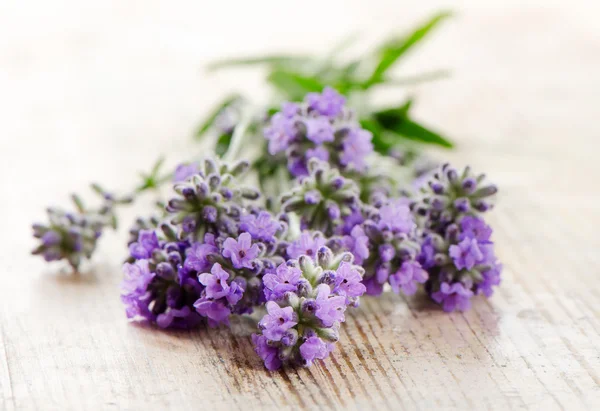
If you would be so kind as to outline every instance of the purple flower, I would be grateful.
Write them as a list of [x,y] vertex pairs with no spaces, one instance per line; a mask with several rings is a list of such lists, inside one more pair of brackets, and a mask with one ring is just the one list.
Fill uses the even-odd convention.
[[227,282],[229,275],[222,267],[219,263],[215,263],[212,268],[210,273],[204,273],[199,275],[198,278],[199,282],[205,286],[206,297],[213,299],[217,299],[228,296],[230,293],[230,288]]
[[501,281],[501,277],[502,265],[497,263],[490,269],[482,272],[483,280],[481,283],[477,284],[477,294],[482,293],[489,298],[493,293],[493,287],[499,285]]
[[208,258],[209,255],[218,254],[219,251],[214,242],[214,235],[209,233],[205,235],[204,243],[195,243],[188,249],[187,249],[184,267],[190,270],[194,270],[198,272],[202,272],[207,270],[210,268],[211,264]]
[[361,226],[356,225],[352,230],[349,236],[344,236],[344,244],[347,249],[354,255],[354,262],[357,264],[362,264],[365,259],[369,257],[369,240]]
[[[196,316],[191,315],[192,311],[189,306],[184,306],[180,309],[174,308],[168,308],[165,312],[158,315],[156,319],[157,325],[162,328],[167,328],[171,326],[178,318],[185,319],[190,318],[198,324],[200,319]],[[188,321],[190,326],[194,325],[192,321]]]
[[435,266],[435,262],[434,258],[436,251],[434,246],[432,237],[428,235],[423,241],[421,245],[421,251],[419,257],[418,255],[418,260],[422,267],[426,269],[429,269]]
[[274,237],[277,232],[281,227],[280,223],[273,219],[269,213],[265,211],[261,211],[258,215],[250,214],[241,217],[240,230],[247,232],[256,240],[260,240],[270,242],[275,240]]
[[389,276],[389,282],[394,292],[398,293],[401,289],[405,295],[411,295],[415,293],[417,289],[417,283],[424,283],[428,278],[428,274],[417,261],[404,261],[396,273]]
[[336,271],[335,276],[335,284],[334,293],[348,297],[358,297],[364,294],[366,290],[365,285],[361,283],[362,277],[360,273],[354,268],[352,264],[346,262],[342,262]]
[[343,142],[343,151],[340,157],[341,164],[347,166],[352,164],[352,168],[360,172],[364,171],[366,166],[365,163],[365,157],[373,151],[373,146],[371,142],[372,138],[371,132],[358,128],[353,128],[349,133]]
[[465,268],[468,270],[472,269],[475,265],[483,260],[484,256],[476,239],[466,238],[457,245],[450,246],[449,251],[449,256],[453,259],[455,266],[459,269]]
[[57,232],[53,230],[48,230],[41,238],[42,242],[44,246],[49,247],[58,246],[62,241],[62,236]]
[[148,307],[150,294],[148,290],[148,286],[154,277],[154,274],[150,272],[149,265],[147,260],[139,260],[132,264],[128,263],[124,264],[123,269],[125,276],[121,284],[121,299],[125,305],[126,309],[126,314],[129,319],[141,319],[150,320],[151,314]]
[[394,200],[380,208],[379,230],[388,229],[394,232],[405,233],[411,233],[416,227],[414,219],[407,204],[400,200]]
[[330,142],[334,140],[334,130],[328,118],[324,117],[317,117],[304,120],[306,127],[306,137],[314,143],[317,144],[322,144],[326,142]]
[[263,361],[266,368],[271,371],[279,369],[281,367],[282,363],[278,355],[279,351],[277,347],[270,346],[266,337],[262,335],[252,334],[252,341],[255,346],[255,352],[260,356]]
[[343,296],[331,295],[331,290],[329,286],[325,284],[320,284],[316,289],[317,293],[316,302],[317,306],[315,312],[315,316],[320,319],[324,326],[331,327],[336,322],[343,322],[345,319],[344,312],[346,308],[346,298]]
[[267,301],[266,306],[268,314],[263,317],[258,324],[262,331],[263,335],[272,341],[280,341],[287,330],[298,324],[297,317],[292,307],[286,307],[282,308],[276,303],[272,301]]
[[321,94],[317,93],[308,93],[305,99],[311,109],[317,111],[319,114],[331,117],[335,117],[342,112],[345,102],[345,98],[335,90],[329,87],[326,87]]
[[300,158],[291,156],[288,157],[287,166],[289,171],[293,177],[301,177],[305,176],[309,174],[308,169],[305,158],[301,157]]
[[364,222],[364,217],[362,213],[359,209],[354,209],[350,215],[343,217],[343,224],[341,228],[341,234],[349,235],[356,226]]
[[289,102],[283,102],[281,112],[285,118],[291,119],[292,118],[298,114],[300,108],[298,104],[297,103]]
[[243,267],[248,268],[252,268],[253,266],[252,261],[258,256],[260,251],[257,244],[252,244],[252,239],[250,233],[243,233],[239,235],[238,240],[230,237],[225,240],[223,244],[223,256],[231,259],[234,267],[238,269]]
[[[306,160],[308,160],[312,158],[316,158],[323,161],[329,161],[330,154],[328,150],[321,146],[320,146],[306,150]],[[305,174],[309,174],[307,170]]]
[[299,350],[302,357],[306,366],[310,366],[315,359],[325,359],[328,355],[330,351],[328,344],[327,344],[317,336],[311,336],[300,346]]
[[173,182],[181,182],[186,180],[190,177],[200,172],[200,168],[198,162],[193,162],[191,163],[183,163],[177,166],[173,178]]
[[480,242],[485,242],[489,241],[492,233],[492,228],[485,223],[481,218],[470,216],[466,216],[460,221],[461,229],[461,239],[468,238],[473,238]]
[[140,230],[138,237],[138,241],[130,244],[129,249],[131,256],[136,259],[147,259],[151,257],[154,249],[159,248],[159,244],[157,236],[155,230]]
[[194,303],[194,307],[199,314],[208,319],[208,323],[211,327],[215,327],[221,324],[229,325],[229,315],[231,314],[231,310],[221,301],[216,301],[204,298],[201,298]]
[[281,113],[277,113],[271,117],[269,126],[265,128],[264,132],[265,138],[269,141],[268,148],[269,154],[274,155],[282,151],[285,151],[288,147],[293,138],[297,133],[294,119]]
[[302,275],[301,270],[295,267],[289,267],[286,263],[282,263],[277,268],[275,274],[265,274],[263,277],[264,289],[265,297],[269,300],[276,300],[281,299],[286,292],[291,291],[295,291]]
[[442,305],[444,311],[451,312],[457,309],[460,311],[465,311],[469,309],[471,305],[470,299],[473,295],[473,292],[461,283],[454,283],[451,285],[445,282],[441,283],[439,291],[433,293],[431,296],[433,300]]
[[303,255],[306,255],[313,258],[316,256],[318,249],[325,245],[326,239],[318,232],[312,235],[309,231],[304,231],[299,238],[290,244],[287,248],[287,253],[290,258],[294,259],[298,258]]

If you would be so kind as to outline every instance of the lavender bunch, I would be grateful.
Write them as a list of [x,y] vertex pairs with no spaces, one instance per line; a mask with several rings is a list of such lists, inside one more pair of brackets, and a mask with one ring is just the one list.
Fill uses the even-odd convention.
[[131,203],[134,199],[130,196],[118,197],[106,191],[97,184],[92,184],[93,191],[101,197],[101,205],[97,208],[86,208],[81,198],[74,193],[71,197],[77,211],[71,212],[52,207],[47,209],[48,224],[33,224],[34,237],[42,242],[31,252],[35,255],[41,255],[47,262],[66,260],[76,272],[84,259],[90,259],[105,227],[117,228],[117,219],[114,208],[119,205]]
[[493,197],[497,190],[496,185],[486,184],[484,175],[474,176],[468,166],[460,173],[449,165],[445,164],[431,175],[426,184],[421,187],[420,192],[412,207],[422,228],[422,250],[418,259],[429,274],[429,279],[425,286],[432,299],[443,306],[444,311],[467,310],[470,306],[472,297],[477,294],[483,294],[487,297],[492,295],[494,286],[499,285],[502,266],[495,255],[493,244],[491,240],[492,230],[484,221],[483,214],[493,207]]
[[341,176],[338,169],[332,168],[326,163],[316,159],[311,159],[308,164],[309,175],[299,180],[296,186],[288,193],[281,196],[282,208],[283,212],[294,212],[300,215],[303,227],[321,231],[327,235],[332,235],[345,218],[351,215],[356,208],[360,206],[359,190],[356,184],[351,180]]
[[266,369],[275,370],[286,364],[311,365],[316,359],[325,359],[334,348],[334,344],[339,338],[339,328],[341,323],[345,321],[345,311],[348,306],[358,306],[359,298],[366,290],[361,281],[364,271],[360,266],[353,264],[353,255],[347,252],[336,255],[327,247],[321,247],[313,257],[304,255],[280,264],[275,271],[264,276],[264,285],[267,313],[259,322],[260,333],[253,334],[252,338],[257,354],[263,359]]
[[312,157],[327,162],[342,171],[355,171],[361,173],[366,169],[365,159],[373,150],[372,135],[369,131],[362,129],[352,112],[344,106],[345,98],[332,88],[326,87],[322,93],[308,93],[302,104],[287,102],[283,104],[280,112],[273,115],[264,131],[264,135],[268,141],[268,151],[270,155],[285,153],[288,169],[294,178],[309,175],[308,162]]

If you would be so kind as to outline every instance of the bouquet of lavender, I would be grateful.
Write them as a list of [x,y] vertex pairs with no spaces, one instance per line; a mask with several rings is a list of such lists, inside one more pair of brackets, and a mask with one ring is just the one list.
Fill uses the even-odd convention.
[[[497,188],[467,168],[460,172],[448,165],[424,169],[406,160],[415,156],[409,150],[400,155],[390,135],[449,146],[447,140],[408,119],[409,103],[397,108],[376,111],[362,117],[346,105],[346,96],[357,90],[355,70],[332,68],[320,79],[343,90],[301,80],[300,74],[284,74],[319,90],[307,90],[301,101],[287,101],[265,115],[234,121],[242,103],[230,99],[202,128],[202,133],[226,123],[223,116],[233,117],[216,142],[214,157],[182,163],[172,174],[162,175],[159,161],[132,195],[118,197],[94,185],[103,200],[99,209],[87,209],[75,195],[76,212],[49,209],[49,224],[34,224],[34,236],[42,241],[34,251],[49,261],[65,259],[76,271],[82,259],[90,259],[105,226],[116,227],[116,205],[130,203],[136,195],[172,180],[172,195],[150,219],[139,218],[130,230],[129,257],[123,268],[121,295],[129,319],[168,328],[190,328],[205,324],[211,327],[228,326],[231,316],[249,316],[257,321],[252,343],[269,371],[290,364],[307,365],[326,358],[334,348],[347,310],[356,309],[363,294],[376,296],[387,290],[412,296],[419,288],[446,311],[467,310],[474,295],[490,296],[499,282],[502,267],[494,254],[491,229],[482,216],[491,209]],[[445,15],[439,15],[403,42],[389,43],[380,49],[375,71],[360,83],[363,91],[387,82],[386,70]],[[220,159],[219,154],[234,159],[243,144],[251,144],[259,138],[261,149],[252,158],[231,163]],[[271,83],[278,84],[290,59],[272,60]],[[282,90],[296,93],[298,88],[281,86]],[[258,180],[259,189],[248,183],[252,177]]]

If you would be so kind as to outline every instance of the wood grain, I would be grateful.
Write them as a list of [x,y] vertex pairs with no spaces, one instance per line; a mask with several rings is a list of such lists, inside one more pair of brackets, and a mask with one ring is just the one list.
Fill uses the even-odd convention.
[[[58,13],[41,1],[34,10],[16,4],[0,17],[1,37],[11,40],[0,45],[0,113],[0,191],[2,195],[0,341],[0,390],[2,409],[84,410],[197,409],[600,409],[600,250],[599,137],[600,55],[596,7],[589,2],[488,2],[464,1],[457,20],[403,68],[408,73],[446,64],[457,74],[444,82],[408,89],[420,96],[416,115],[454,137],[460,147],[453,153],[432,152],[434,156],[485,171],[502,188],[496,210],[490,216],[498,253],[505,265],[503,283],[491,300],[476,299],[470,312],[446,315],[420,295],[405,299],[388,293],[379,299],[365,298],[360,308],[351,312],[342,330],[340,344],[329,359],[310,368],[267,372],[253,353],[249,338],[223,329],[188,332],[163,332],[127,323],[117,294],[125,233],[107,235],[92,263],[77,277],[56,266],[49,267],[27,254],[33,245],[28,225],[42,216],[45,205],[65,199],[71,190],[84,191],[88,181],[97,180],[117,189],[132,187],[134,171],[148,167],[159,152],[172,153],[170,164],[189,155],[189,134],[200,114],[227,89],[239,85],[261,94],[252,76],[204,78],[197,69],[201,63],[218,54],[279,49],[289,44],[299,49],[324,50],[323,37],[333,38],[358,27],[368,34],[395,29],[399,13],[408,23],[436,8],[416,1],[315,2],[284,24],[255,10],[274,4],[263,2],[219,4],[210,13],[196,2],[185,2],[176,10],[156,1],[145,2],[143,10],[117,2],[97,2],[90,10],[72,1]],[[215,38],[216,22],[229,17],[239,31],[224,32],[220,44]],[[320,29],[307,33],[301,22],[311,17]],[[124,212],[125,222],[144,209],[142,204]],[[343,7],[345,17],[335,24],[326,23]],[[388,90],[380,98],[396,100],[399,96]],[[310,7],[320,7],[324,16],[314,16]],[[239,15],[257,15],[251,24]],[[229,14],[234,4],[241,12]]]

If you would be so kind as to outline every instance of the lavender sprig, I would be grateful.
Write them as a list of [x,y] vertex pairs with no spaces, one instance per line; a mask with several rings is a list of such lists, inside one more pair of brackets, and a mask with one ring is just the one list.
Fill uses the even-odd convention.
[[354,254],[357,263],[364,267],[366,274],[363,282],[367,287],[367,293],[371,295],[378,295],[382,293],[384,285],[388,282],[396,293],[401,291],[408,296],[416,292],[418,284],[424,283],[429,276],[416,259],[420,252],[420,243],[417,234],[417,226],[411,213],[406,199],[398,199],[390,200],[383,196],[373,198],[374,207],[367,209],[365,220],[354,226],[348,235],[343,237],[344,246]]
[[419,188],[416,200],[411,206],[422,225],[425,229],[443,232],[447,226],[458,221],[462,216],[469,215],[477,216],[493,208],[493,198],[498,190],[494,184],[485,184],[485,174],[475,175],[468,166],[460,173],[449,164],[445,164],[427,177],[423,178],[424,184]]
[[236,221],[241,217],[242,209],[245,204],[244,200],[253,200],[259,197],[258,191],[248,186],[241,186],[236,179],[249,168],[248,162],[242,161],[230,166],[217,160],[206,159],[195,173],[184,182],[176,183],[174,187],[177,196],[168,201],[166,210],[171,216],[171,223],[180,228],[180,238],[187,238],[193,242],[203,238],[205,233],[212,233],[218,235],[222,233],[234,235],[237,233]]
[[466,310],[471,306],[470,298],[477,294],[483,294],[487,297],[492,295],[494,286],[499,285],[502,266],[495,255],[493,244],[491,240],[492,230],[484,221],[483,214],[491,209],[497,188],[494,184],[484,184],[484,175],[475,176],[467,166],[461,173],[446,163],[433,173],[421,188],[416,200],[411,205],[422,230],[422,249],[418,259],[430,275],[425,287],[432,299],[441,305],[445,311]]
[[196,313],[193,304],[199,298],[204,286],[196,280],[197,272],[188,265],[184,265],[185,255],[190,246],[189,242],[178,240],[170,227],[163,225],[161,230],[140,230],[138,241],[130,245],[130,253],[135,261],[131,263],[125,263],[123,267],[125,277],[121,285],[121,298],[126,307],[127,317],[132,320],[157,324],[160,328],[191,328],[201,323],[201,316]]
[[74,194],[72,200],[76,208],[76,212],[69,212],[59,208],[47,208],[48,224],[33,224],[34,237],[40,239],[41,243],[31,252],[35,255],[41,255],[47,262],[66,260],[74,271],[78,270],[80,263],[85,259],[90,259],[95,251],[98,240],[106,227],[117,228],[117,217],[115,213],[116,206],[133,202],[133,196],[126,196],[118,197],[106,191],[97,184],[92,184],[93,191],[101,197],[101,205],[97,208],[86,208],[80,197]]
[[303,227],[321,231],[327,235],[332,235],[338,226],[342,223],[344,218],[352,214],[353,210],[360,205],[359,190],[356,184],[351,180],[342,177],[336,168],[332,168],[326,163],[312,158],[308,164],[309,175],[301,179],[295,187],[281,198],[283,212],[294,212],[300,215]]
[[257,354],[263,359],[266,369],[275,370],[285,364],[311,365],[316,359],[325,359],[334,348],[334,344],[339,338],[339,326],[345,319],[344,312],[348,306],[357,306],[365,288],[360,281],[364,272],[361,267],[353,264],[353,256],[349,253],[343,253],[336,256],[328,247],[321,247],[313,258],[305,255],[296,260],[290,260],[278,266],[275,272],[264,276],[267,314],[259,321],[260,333],[254,334],[252,338]]
[[269,141],[268,151],[271,156],[285,151],[288,168],[293,177],[309,175],[308,162],[312,157],[328,162],[333,166],[344,171],[353,171],[361,173],[366,169],[365,159],[373,150],[372,135],[369,131],[362,129],[352,112],[344,106],[345,98],[332,88],[326,87],[322,93],[309,93],[301,104],[287,102],[282,105],[281,112],[274,114],[264,132],[265,137]]
[[[86,208],[81,198],[74,193],[71,197],[75,207],[75,211],[66,211],[62,209],[53,207],[47,209],[49,223],[45,224],[33,224],[34,237],[40,239],[41,243],[31,253],[35,255],[41,255],[47,262],[66,260],[76,273],[82,261],[91,259],[104,229],[108,227],[116,229],[118,221],[116,211],[118,206],[132,203],[140,193],[157,188],[171,177],[167,175],[161,175],[161,167],[164,159],[160,158],[153,167],[150,173],[141,175],[142,183],[135,188],[131,194],[118,197],[107,191],[97,184],[92,184],[91,189],[102,198],[100,208]],[[138,219],[131,231],[132,237],[128,243],[134,242],[140,229],[150,227],[151,221],[143,222]]]

